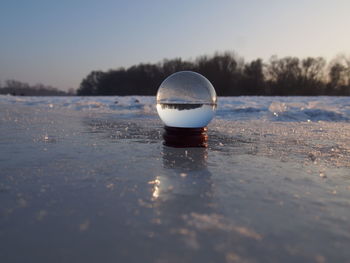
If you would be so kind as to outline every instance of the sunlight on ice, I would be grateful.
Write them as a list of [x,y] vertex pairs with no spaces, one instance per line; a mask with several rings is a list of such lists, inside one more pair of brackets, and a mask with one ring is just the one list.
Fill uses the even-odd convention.
[[152,193],[152,197],[155,199],[157,199],[159,197],[160,191],[160,182],[159,177],[156,177],[156,179],[152,181],[149,181],[148,184],[153,185]]

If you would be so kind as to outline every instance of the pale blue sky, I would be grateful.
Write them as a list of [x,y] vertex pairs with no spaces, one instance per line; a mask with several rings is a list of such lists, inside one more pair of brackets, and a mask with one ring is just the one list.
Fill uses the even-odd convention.
[[41,0],[0,0],[0,81],[15,79],[33,84],[40,82],[63,89],[77,88],[81,80],[92,70],[107,70],[112,68],[125,67],[142,62],[157,62],[165,58],[181,57],[186,60],[205,54],[212,54],[216,51],[235,51],[247,61],[260,57],[267,61],[271,55],[304,57],[309,56],[322,56],[329,59],[340,53],[350,54],[350,0],[245,0],[238,1],[230,0],[208,0],[138,1],[134,0],[116,1],[63,0],[59,1]]

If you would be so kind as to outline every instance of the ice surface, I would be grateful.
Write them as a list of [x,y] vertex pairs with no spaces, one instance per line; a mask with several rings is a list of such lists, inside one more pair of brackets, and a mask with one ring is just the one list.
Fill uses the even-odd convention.
[[350,132],[350,103],[347,97],[253,97],[219,98],[217,116],[209,125],[209,149],[179,149],[162,146],[162,123],[157,116],[154,97],[22,97],[0,96],[0,250],[1,262],[346,262],[350,259]]

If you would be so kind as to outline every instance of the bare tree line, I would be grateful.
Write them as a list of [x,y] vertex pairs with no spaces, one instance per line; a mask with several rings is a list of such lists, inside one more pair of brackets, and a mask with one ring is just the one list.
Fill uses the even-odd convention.
[[27,83],[22,82],[14,80],[8,80],[4,83],[6,84],[2,87],[0,84],[0,94],[3,94],[7,95],[8,94],[16,96],[70,96],[75,94],[75,90],[71,89],[67,92],[58,89],[50,86],[46,86],[40,83],[32,86]]
[[244,62],[244,59],[231,52],[216,53],[212,56],[201,56],[192,61],[187,61],[180,58],[168,60],[153,64],[147,64],[143,63],[126,68],[121,68],[105,72],[101,71],[93,71],[83,79],[77,91],[77,95],[155,95],[160,84],[166,77],[175,72],[185,70],[191,70],[204,75],[211,81],[220,96],[256,95],[279,96],[305,96],[328,95],[346,96],[350,95],[350,59],[344,55],[336,57],[328,63],[321,57],[309,57],[301,59],[294,57],[287,57],[279,58],[273,55],[266,64],[262,59],[257,59],[250,62]]
[[[339,55],[327,63],[323,57],[309,57],[301,59],[297,57],[286,57],[280,58],[273,56],[265,63],[261,58],[246,63],[243,58],[232,52],[215,53],[211,56],[201,56],[191,61],[179,58],[171,59],[165,59],[161,62],[153,64],[149,63],[143,63],[126,68],[121,68],[105,72],[101,71],[93,71],[83,79],[77,91],[77,95],[86,96],[111,95],[155,95],[160,84],[165,78],[175,72],[185,70],[191,70],[202,74],[211,81],[220,96],[256,95],[269,96],[315,96],[319,95],[350,96],[350,58],[344,55]],[[0,85],[0,94],[7,94],[29,96],[61,96],[74,95],[75,91],[71,89],[67,92],[41,84],[32,85],[14,80],[7,80],[4,86]]]

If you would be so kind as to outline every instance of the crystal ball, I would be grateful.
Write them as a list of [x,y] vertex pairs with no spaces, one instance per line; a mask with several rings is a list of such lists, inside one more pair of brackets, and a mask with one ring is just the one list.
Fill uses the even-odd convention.
[[207,126],[214,116],[216,109],[217,98],[215,90],[209,80],[200,74],[190,71],[181,71],[173,74],[166,78],[161,84],[157,93],[157,111],[159,116],[166,126],[182,128],[201,128]]

